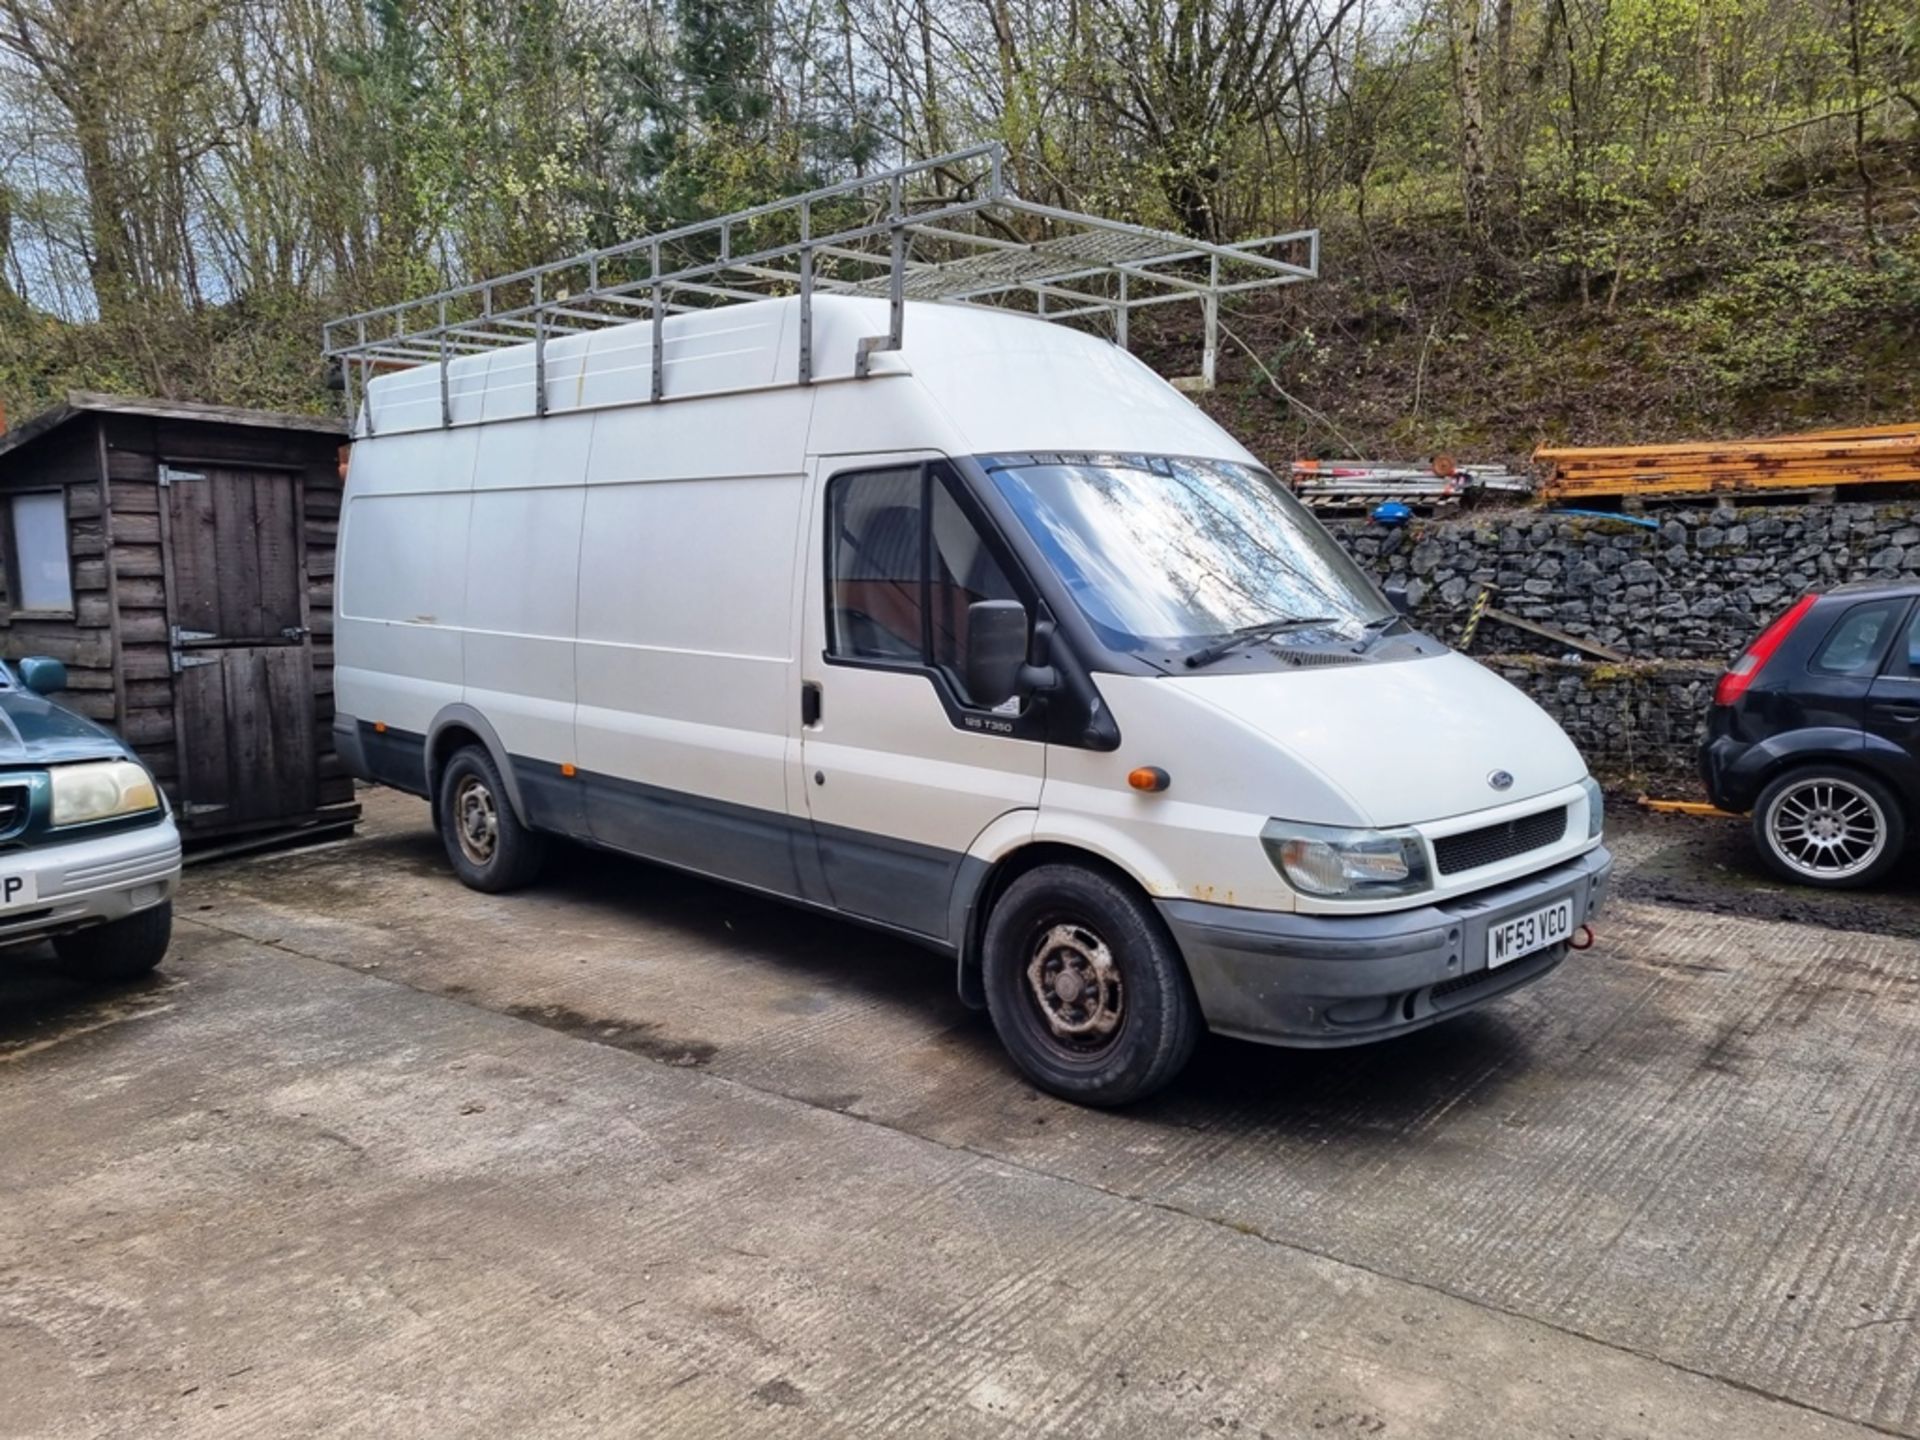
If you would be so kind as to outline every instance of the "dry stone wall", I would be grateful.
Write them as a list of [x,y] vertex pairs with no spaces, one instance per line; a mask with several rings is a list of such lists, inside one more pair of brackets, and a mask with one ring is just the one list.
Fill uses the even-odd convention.
[[1892,503],[1662,509],[1648,514],[1654,528],[1529,510],[1416,521],[1394,531],[1363,519],[1332,521],[1335,534],[1383,582],[1405,584],[1420,628],[1458,644],[1479,588],[1493,585],[1493,606],[1620,652],[1626,663],[1600,661],[1516,628],[1484,620],[1470,652],[1524,689],[1560,720],[1600,775],[1681,789],[1694,772],[1698,737],[1718,674],[1766,622],[1802,593],[1856,580],[1920,576],[1920,499]]

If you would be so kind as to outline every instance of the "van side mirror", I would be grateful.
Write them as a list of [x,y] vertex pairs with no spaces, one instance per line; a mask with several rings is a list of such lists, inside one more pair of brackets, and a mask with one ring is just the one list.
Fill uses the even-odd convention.
[[30,656],[20,661],[18,667],[21,682],[27,690],[42,695],[49,695],[67,688],[67,673],[63,662],[47,656]]
[[1393,610],[1403,617],[1411,615],[1413,605],[1406,581],[1397,580],[1387,584],[1384,588],[1384,595]]
[[1029,621],[1025,607],[1013,600],[974,601],[968,608],[968,629],[965,659],[967,698],[976,707],[994,709],[1017,696],[1056,689],[1060,683],[1059,672],[1048,661],[1052,622],[1042,622],[1033,633],[1033,647],[1039,663],[1028,663]]
[[992,709],[1017,695],[1028,656],[1028,617],[1024,607],[1014,600],[990,600],[974,602],[968,608],[968,629],[965,656],[967,697],[977,706]]

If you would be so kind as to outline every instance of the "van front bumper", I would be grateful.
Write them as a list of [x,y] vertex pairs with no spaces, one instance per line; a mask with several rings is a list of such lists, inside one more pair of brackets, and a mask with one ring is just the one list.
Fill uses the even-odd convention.
[[1603,846],[1514,883],[1428,906],[1380,914],[1333,916],[1264,911],[1187,901],[1159,901],[1160,909],[1185,957],[1208,1027],[1226,1035],[1284,1046],[1329,1047],[1359,1044],[1416,1030],[1508,993],[1556,968],[1569,948],[1560,943],[1490,971],[1486,966],[1488,930],[1494,925],[1571,896],[1576,926],[1591,920],[1601,906],[1613,861]]
[[180,836],[172,816],[93,838],[40,844],[0,854],[0,874],[33,873],[37,897],[32,901],[0,911],[0,946],[11,946],[99,923],[117,920],[170,899],[176,889],[181,867]]

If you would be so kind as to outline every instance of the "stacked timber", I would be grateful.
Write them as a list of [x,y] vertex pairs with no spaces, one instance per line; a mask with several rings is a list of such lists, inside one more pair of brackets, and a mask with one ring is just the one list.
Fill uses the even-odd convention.
[[1551,466],[1542,493],[1551,500],[1580,500],[1613,497],[1673,497],[1741,492],[1822,490],[1843,485],[1920,482],[1920,422],[1899,425],[1807,432],[1778,438],[1621,447],[1540,448],[1535,461]]

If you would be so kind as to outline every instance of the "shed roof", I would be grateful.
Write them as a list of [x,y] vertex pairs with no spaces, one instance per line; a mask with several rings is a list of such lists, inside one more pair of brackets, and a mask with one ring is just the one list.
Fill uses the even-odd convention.
[[0,434],[0,457],[56,430],[81,415],[100,413],[124,414],[179,421],[266,429],[304,431],[345,441],[348,432],[342,419],[222,406],[194,402],[119,396],[96,392],[71,391],[63,401]]

